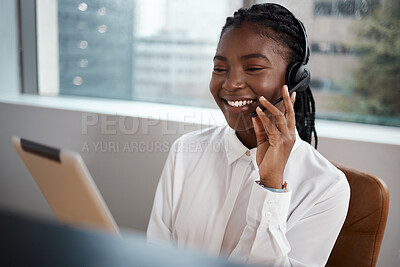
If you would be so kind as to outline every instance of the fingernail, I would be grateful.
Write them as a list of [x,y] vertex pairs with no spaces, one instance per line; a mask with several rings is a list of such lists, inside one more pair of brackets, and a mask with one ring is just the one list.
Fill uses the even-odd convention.
[[264,101],[266,101],[266,98],[263,96],[261,96],[260,99]]
[[[262,111],[260,107],[259,106],[255,109],[258,111]],[[265,98],[264,97],[264,99],[265,99]]]

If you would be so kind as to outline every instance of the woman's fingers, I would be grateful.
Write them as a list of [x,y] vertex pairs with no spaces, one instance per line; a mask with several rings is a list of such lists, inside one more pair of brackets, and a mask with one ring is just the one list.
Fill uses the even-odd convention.
[[282,92],[283,100],[285,108],[285,115],[287,128],[288,128],[290,132],[294,132],[295,124],[295,113],[293,107],[294,102],[295,98],[295,91],[290,97],[289,94],[287,85],[284,85],[282,88]]
[[290,95],[290,99],[291,101],[293,107],[296,99],[296,92],[294,92]]
[[[274,128],[280,129],[278,130],[283,133],[287,133],[288,129],[287,122],[285,117],[282,112],[262,96],[259,101],[266,108],[268,112],[274,116],[276,126]],[[262,112],[257,111],[258,116],[261,116],[265,119],[261,121],[265,122],[263,121],[268,117],[265,113],[260,110]],[[271,120],[268,118],[269,123]],[[273,129],[269,129],[267,130],[272,130],[273,132]]]
[[294,134],[295,128],[295,113],[293,107],[296,95],[295,91],[289,96],[288,88],[285,84],[282,88],[282,96],[285,109],[284,114],[281,111],[262,96],[260,97],[259,101],[266,109],[268,111],[266,115],[259,107],[256,110],[259,120],[252,121],[254,125],[255,121],[258,125],[256,129],[261,130],[260,122],[267,133],[267,137],[272,135],[279,134]]
[[273,138],[275,136],[280,136],[280,132],[281,133],[275,124],[275,123],[272,122],[272,117],[267,116],[261,109],[262,108],[257,107],[256,111],[258,115],[258,117],[262,123],[265,131],[269,139]]
[[252,119],[256,136],[257,144],[257,146],[269,140],[268,137],[267,133],[261,121],[258,117],[253,117]]

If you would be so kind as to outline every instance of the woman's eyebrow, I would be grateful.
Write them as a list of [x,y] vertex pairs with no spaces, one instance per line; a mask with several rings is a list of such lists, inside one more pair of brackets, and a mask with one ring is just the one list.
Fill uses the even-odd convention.
[[[254,58],[259,58],[264,59],[270,62],[270,61],[265,55],[257,53],[253,53],[255,54],[250,54],[241,56],[240,59],[243,60]],[[213,59],[214,61],[216,60],[227,61],[227,58],[223,56],[219,55],[215,55]]]
[[216,60],[227,61],[227,58],[220,55],[215,55],[213,59],[215,61]]
[[241,60],[244,60],[254,58],[261,58],[266,60],[270,62],[270,61],[265,55],[257,53],[253,53],[255,54],[251,54],[245,55],[240,57]]

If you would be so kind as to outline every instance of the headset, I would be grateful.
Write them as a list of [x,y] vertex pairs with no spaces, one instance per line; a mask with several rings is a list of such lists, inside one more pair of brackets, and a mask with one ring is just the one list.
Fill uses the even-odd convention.
[[301,22],[296,18],[295,18],[302,31],[305,40],[304,45],[304,53],[302,62],[297,62],[290,64],[288,68],[287,68],[285,81],[289,88],[289,92],[300,91],[304,91],[308,88],[310,81],[311,76],[310,71],[306,63],[308,55],[308,44],[307,35],[305,30]]
[[[297,22],[302,32],[304,37],[304,41],[303,58],[301,62],[297,62],[291,63],[288,67],[286,72],[285,83],[288,87],[289,91],[289,96],[292,92],[299,91],[305,91],[309,86],[310,81],[311,77],[309,69],[306,62],[309,54],[308,49],[308,44],[307,35],[305,29],[300,21],[286,8],[278,4],[269,4],[274,5],[287,10],[293,17]],[[271,103],[275,105],[283,100],[283,97],[281,97]],[[258,116],[255,110],[249,114],[253,117]],[[264,111],[267,109],[265,107],[261,107],[262,111]]]

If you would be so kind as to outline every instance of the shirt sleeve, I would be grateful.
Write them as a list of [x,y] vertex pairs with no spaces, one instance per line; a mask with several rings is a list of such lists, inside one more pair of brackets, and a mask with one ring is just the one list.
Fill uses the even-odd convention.
[[162,172],[156,191],[152,210],[146,234],[148,243],[161,244],[159,243],[171,244],[173,239],[172,234],[172,189],[173,185],[174,169],[176,154],[176,142],[172,146]]
[[290,201],[292,192],[276,193],[265,189],[254,183],[251,194],[247,211],[247,224],[236,247],[230,255],[230,259],[250,264],[260,264],[268,266],[324,266],[327,260],[346,217],[350,193],[346,179],[341,179],[337,184],[330,189],[318,203],[311,208],[300,221],[287,232],[286,221],[288,216]]

